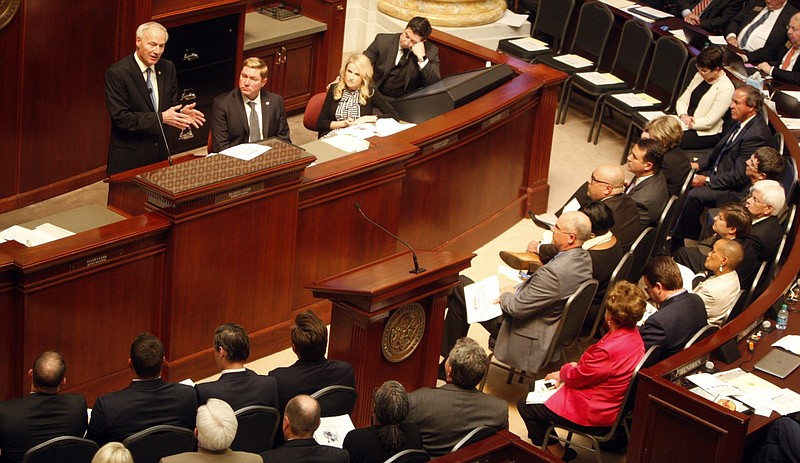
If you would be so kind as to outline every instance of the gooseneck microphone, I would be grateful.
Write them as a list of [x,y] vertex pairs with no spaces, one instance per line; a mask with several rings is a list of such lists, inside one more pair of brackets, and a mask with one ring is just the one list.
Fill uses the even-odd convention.
[[[156,114],[160,131],[162,138],[165,143],[165,147],[168,161],[170,166],[173,166],[173,160],[170,153],[170,150],[163,126],[163,123],[161,113],[156,109]],[[148,89],[149,93],[151,93],[154,91],[152,89]]]
[[380,229],[401,243],[405,246],[411,251],[413,259],[414,269],[410,270],[409,273],[419,274],[426,271],[426,269],[419,266],[417,255],[410,245],[391,232],[369,218],[360,207],[359,203],[355,203],[354,206],[366,220]]

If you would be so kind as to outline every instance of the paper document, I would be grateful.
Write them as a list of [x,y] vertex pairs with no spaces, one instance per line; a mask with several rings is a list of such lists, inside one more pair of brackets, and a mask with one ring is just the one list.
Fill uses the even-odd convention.
[[399,132],[415,126],[416,124],[412,123],[400,122],[392,118],[379,118],[375,124],[375,134],[380,137],[388,136]]
[[249,161],[271,149],[271,147],[258,144],[245,143],[225,149],[219,153],[225,155],[246,161]]
[[738,396],[743,394],[744,392],[736,386],[726,383],[715,376],[707,373],[699,373],[697,374],[687,376],[686,378],[713,396]]
[[637,321],[637,326],[642,326],[650,316],[657,312],[657,309],[649,300],[646,304],[645,311],[640,321],[638,323]]
[[673,15],[669,13],[664,12],[651,7],[645,6],[636,6],[628,8],[628,13],[635,13],[642,16],[646,17],[650,19],[662,19],[670,17],[673,17]]
[[540,51],[549,50],[549,46],[545,43],[532,37],[517,38],[519,39],[510,40],[509,43],[517,46],[527,51]]
[[732,384],[746,393],[747,392],[753,390],[780,390],[780,388],[769,381],[761,378],[751,373],[746,372],[740,368],[735,368],[727,371],[716,373],[715,376],[726,383]]
[[353,153],[363,151],[369,148],[369,142],[366,140],[351,136],[349,135],[335,134],[332,136],[323,138],[322,141],[347,153]]
[[593,66],[594,64],[593,62],[585,58],[578,55],[572,54],[563,55],[555,56],[554,59],[574,68],[581,68]]
[[666,114],[665,112],[661,111],[641,111],[638,113],[648,121],[648,122],[653,120],[659,117],[665,116]]
[[742,412],[746,411],[748,409],[748,405],[746,405],[742,402],[738,400],[732,399],[729,397],[721,396],[717,396],[710,394],[701,388],[700,387],[696,387],[689,390],[691,392],[705,399],[719,404],[728,408],[729,405],[733,405],[735,411]]
[[708,39],[710,43],[715,45],[726,46],[727,42],[724,36],[716,35],[709,35]]
[[633,108],[638,107],[653,106],[661,102],[645,93],[620,93],[618,94],[612,94],[611,97],[616,99]]
[[616,84],[625,83],[620,79],[611,73],[589,72],[576,73],[580,77],[595,85],[612,85]]
[[533,390],[528,393],[526,397],[526,404],[542,404],[554,394],[558,389],[555,385],[555,381],[551,380],[539,379],[534,382]]
[[349,415],[341,415],[332,417],[322,417],[320,420],[320,425],[313,435],[314,439],[321,445],[325,445],[342,448],[344,439],[347,433],[355,428]]
[[0,239],[7,241],[14,240],[28,247],[32,247],[51,242],[75,234],[72,232],[48,223],[47,223],[39,226],[32,230],[26,228],[18,225],[15,225],[0,232]]
[[675,30],[669,30],[670,34],[674,35],[675,37],[679,39],[683,42],[688,44],[688,40],[683,29],[679,29]]
[[792,130],[800,130],[800,118],[791,118],[781,117],[781,120],[787,128],[787,129]]
[[791,352],[795,354],[800,355],[800,336],[796,335],[787,335],[779,340],[772,344],[773,347],[780,347]]
[[619,9],[624,10],[633,6],[636,6],[634,2],[627,0],[600,0],[604,3],[612,7]]
[[494,303],[500,294],[499,278],[495,275],[479,281],[464,287],[465,298],[467,314],[467,321],[471,324],[492,319],[502,314],[502,310],[499,304]]
[[518,14],[506,9],[504,14],[501,18],[497,20],[497,23],[504,24],[517,28],[523,26],[528,19],[528,14]]

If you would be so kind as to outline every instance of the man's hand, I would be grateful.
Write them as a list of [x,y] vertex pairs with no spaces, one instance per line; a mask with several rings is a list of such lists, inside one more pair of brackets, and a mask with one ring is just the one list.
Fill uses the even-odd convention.
[[737,48],[739,48],[739,43],[737,38],[733,36],[729,37],[726,40],[729,44]]
[[191,126],[198,128],[205,123],[205,118],[203,113],[198,110],[194,109],[196,107],[196,103],[184,106],[180,111],[182,115],[183,114],[188,116],[192,118]]
[[699,26],[700,24],[700,17],[693,13],[688,14],[684,19],[687,23],[695,26]]
[[181,112],[180,113],[181,105],[176,105],[163,112],[162,113],[162,120],[164,124],[183,130],[193,123],[192,117]]
[[772,66],[765,62],[761,62],[763,63],[759,63],[756,67],[760,71],[762,75],[766,75],[771,76]]
[[699,170],[699,164],[696,162],[690,162],[690,167],[696,170],[696,171]]
[[422,60],[425,55],[425,47],[424,42],[421,42],[414,44],[411,49],[411,51],[417,58],[417,62],[422,61]]
[[698,187],[703,186],[706,184],[706,180],[707,176],[702,175],[698,174],[695,174],[692,181],[692,186],[694,187]]

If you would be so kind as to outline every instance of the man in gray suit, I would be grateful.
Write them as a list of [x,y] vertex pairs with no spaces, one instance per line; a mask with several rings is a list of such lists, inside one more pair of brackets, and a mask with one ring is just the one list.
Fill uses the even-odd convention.
[[508,404],[504,401],[478,391],[476,387],[483,377],[488,366],[487,356],[483,348],[470,338],[465,337],[458,340],[451,351],[445,364],[447,384],[439,388],[421,388],[409,394],[409,413],[407,421],[419,426],[424,448],[433,458],[443,455],[451,451],[454,445],[475,428],[482,425],[491,426],[498,430],[508,428]]
[[[585,214],[575,211],[562,214],[553,228],[553,243],[559,252],[554,258],[535,272],[528,280],[515,288],[505,288],[497,300],[503,312],[501,316],[481,323],[496,341],[495,355],[500,360],[522,370],[534,372],[540,368],[553,337],[567,300],[581,284],[592,277],[592,264],[590,254],[580,246],[591,235],[591,221]],[[449,352],[458,337],[466,336],[469,329],[463,298],[451,297],[445,322],[442,343],[442,353]]]

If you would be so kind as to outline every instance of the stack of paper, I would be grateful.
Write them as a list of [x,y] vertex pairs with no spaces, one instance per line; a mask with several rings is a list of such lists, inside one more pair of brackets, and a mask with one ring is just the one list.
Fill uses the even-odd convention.
[[624,83],[621,79],[610,73],[590,72],[582,72],[577,74],[578,76],[584,79],[593,84],[598,86],[607,85],[619,84]]
[[28,247],[33,247],[63,238],[69,236],[74,235],[74,233],[49,223],[45,223],[38,226],[33,230],[17,225],[8,228],[0,232],[0,242],[9,241],[14,240]]
[[660,101],[644,93],[621,93],[619,94],[612,94],[611,97],[616,99],[625,104],[633,108],[640,107],[652,106],[660,103]]
[[221,154],[247,161],[251,160],[271,149],[271,147],[258,144],[244,143],[226,149],[220,152]]
[[508,42],[530,52],[535,51],[540,51],[549,50],[549,46],[545,43],[532,37],[525,37],[517,39],[511,40]]
[[782,389],[770,382],[750,373],[744,372],[740,367],[731,370],[718,373],[714,375],[703,373],[687,376],[688,380],[699,386],[691,391],[720,404],[728,398],[735,405],[737,411],[742,411],[746,404],[755,409],[756,414],[769,417],[773,410],[782,415],[786,415],[800,411],[800,395],[787,388]]
[[554,59],[574,68],[581,68],[593,66],[594,64],[593,62],[585,58],[578,55],[572,54],[563,55],[555,56]]

